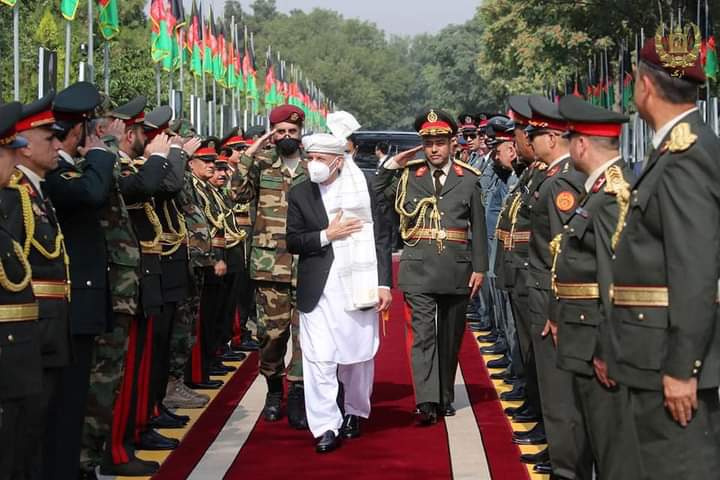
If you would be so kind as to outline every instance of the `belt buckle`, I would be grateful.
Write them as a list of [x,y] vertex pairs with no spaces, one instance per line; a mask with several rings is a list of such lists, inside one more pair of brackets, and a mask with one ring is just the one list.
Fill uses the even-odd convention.
[[447,238],[447,234],[448,235],[446,230],[438,230],[436,235],[437,239],[441,240],[445,240]]
[[610,301],[613,301],[614,297],[614,284],[610,284],[609,289],[609,297]]

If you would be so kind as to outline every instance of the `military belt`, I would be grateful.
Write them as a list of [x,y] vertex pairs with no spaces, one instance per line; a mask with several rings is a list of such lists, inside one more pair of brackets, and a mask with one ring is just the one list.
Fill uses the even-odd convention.
[[21,304],[0,305],[0,323],[11,322],[33,321],[37,320],[39,313],[38,304],[34,301],[33,303]]
[[531,231],[517,231],[512,233],[512,242],[513,244],[518,243],[528,243],[530,240],[531,235]]
[[226,246],[226,241],[225,237],[216,237],[212,239],[212,246],[218,248],[225,248]]
[[556,295],[558,299],[575,300],[585,300],[598,299],[600,296],[600,289],[597,283],[558,283],[556,285]]
[[147,246],[141,245],[141,253],[146,254],[161,254],[163,253],[162,246],[159,242],[157,245]]
[[43,299],[63,299],[69,297],[70,291],[70,286],[68,282],[64,281],[42,280],[37,280],[33,279],[32,282],[33,291],[36,298]]
[[444,240],[462,243],[467,243],[468,239],[468,232],[464,229],[426,229],[419,229],[412,235],[411,240]]
[[497,240],[504,243],[504,244],[507,243],[510,238],[510,232],[506,230],[498,229],[496,231],[496,236]]
[[669,291],[667,287],[662,286],[658,287],[642,286],[613,285],[610,289],[610,295],[613,300],[614,305],[632,307],[669,307]]

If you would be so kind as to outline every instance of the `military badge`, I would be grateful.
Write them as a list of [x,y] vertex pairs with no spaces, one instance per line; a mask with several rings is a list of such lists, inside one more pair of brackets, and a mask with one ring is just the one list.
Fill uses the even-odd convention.
[[575,213],[582,217],[586,219],[589,218],[590,214],[587,210],[581,207],[578,207],[575,211]]
[[664,144],[664,149],[674,153],[682,152],[687,150],[694,144],[698,137],[690,131],[690,124],[683,122],[674,127],[670,135],[670,139]]
[[295,122],[298,121],[299,117],[299,115],[295,112],[293,112],[290,116],[290,120],[291,122]]
[[464,123],[467,124],[472,124],[473,122],[473,121],[472,117],[468,116],[466,116],[464,120]]
[[[682,77],[685,69],[693,67],[699,56],[702,43],[702,39],[700,29],[693,23],[688,24],[683,27],[678,23],[672,30],[666,39],[663,34],[664,26],[660,24],[655,36],[655,48],[663,67],[672,70],[671,75],[675,77]],[[692,45],[689,43],[692,38]]]
[[82,173],[74,171],[69,171],[61,173],[60,177],[66,180],[73,180],[71,179],[82,177]]
[[555,205],[558,210],[564,213],[571,211],[575,208],[575,198],[572,193],[567,191],[563,191],[558,194],[555,199]]
[[462,167],[459,165],[455,164],[453,166],[455,173],[458,177],[460,177],[464,176],[464,173]]
[[549,170],[546,175],[547,177],[551,177],[557,174],[560,170],[560,165],[556,165],[556,166]]
[[597,193],[602,188],[606,181],[606,177],[603,174],[593,185],[593,186],[591,190],[592,193]]
[[423,166],[417,169],[415,176],[416,174],[416,177],[421,177],[428,171],[428,167],[427,166]]
[[438,117],[434,110],[430,110],[430,111],[427,116],[427,121],[433,123],[438,121]]

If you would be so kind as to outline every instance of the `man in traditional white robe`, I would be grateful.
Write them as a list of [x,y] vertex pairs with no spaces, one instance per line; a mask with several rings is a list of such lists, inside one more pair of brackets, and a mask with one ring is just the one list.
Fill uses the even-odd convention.
[[[300,314],[300,338],[303,354],[304,381],[307,419],[312,434],[317,439],[316,452],[323,453],[331,451],[339,446],[341,438],[354,438],[360,434],[360,418],[369,418],[374,371],[374,358],[379,346],[379,313],[388,309],[391,302],[391,232],[368,185],[369,180],[345,153],[345,139],[328,134],[316,134],[304,138],[303,143],[310,180],[297,185],[289,192],[287,236],[289,252],[299,255],[297,297]],[[344,394],[337,404],[341,383]]]

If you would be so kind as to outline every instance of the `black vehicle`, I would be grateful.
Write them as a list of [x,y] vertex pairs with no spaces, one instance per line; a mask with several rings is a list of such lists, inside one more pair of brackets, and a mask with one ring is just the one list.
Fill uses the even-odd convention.
[[421,138],[417,133],[413,132],[383,131],[356,131],[353,136],[358,149],[354,158],[355,162],[361,169],[374,172],[377,169],[378,159],[375,155],[375,151],[376,145],[380,142],[384,142],[388,143],[390,147],[389,154],[391,156],[403,151],[411,149],[421,145]]

